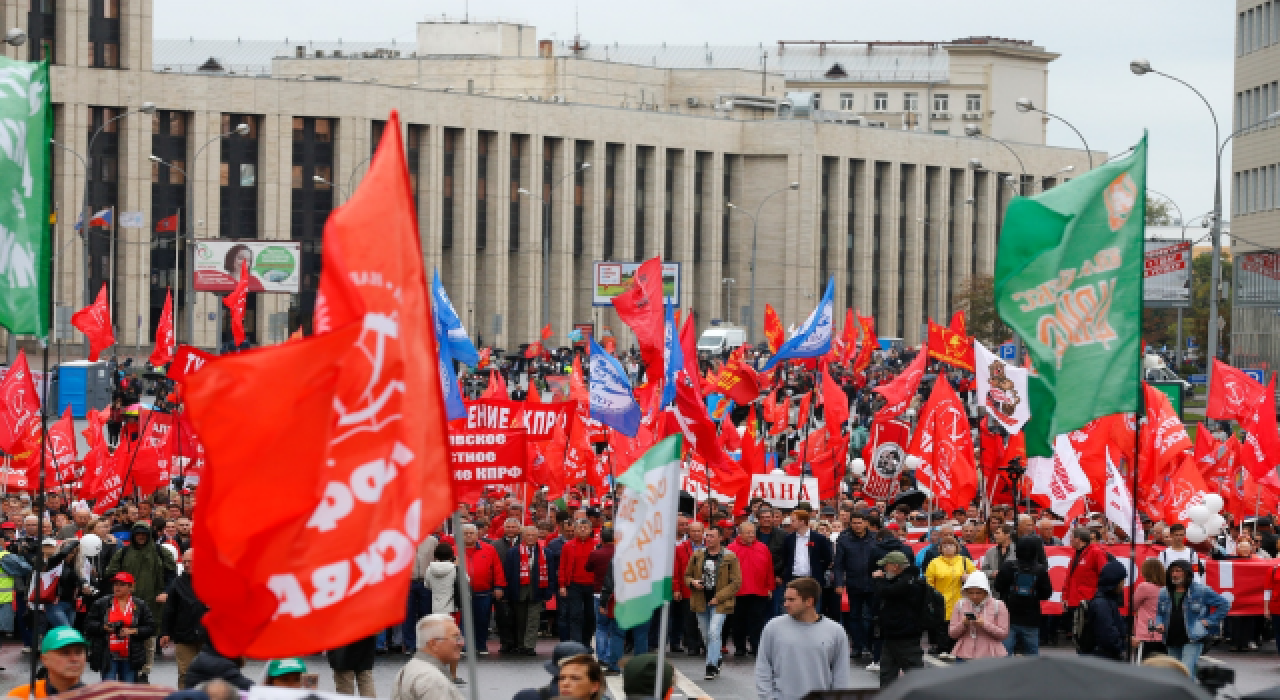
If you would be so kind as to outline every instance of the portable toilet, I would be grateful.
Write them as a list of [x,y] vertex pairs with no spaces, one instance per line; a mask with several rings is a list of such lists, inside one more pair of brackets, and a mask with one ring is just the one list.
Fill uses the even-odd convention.
[[106,407],[111,402],[112,384],[107,362],[72,361],[59,365],[55,396],[57,415],[61,415],[67,406],[71,407],[72,417],[80,419],[85,418],[89,410],[98,410]]

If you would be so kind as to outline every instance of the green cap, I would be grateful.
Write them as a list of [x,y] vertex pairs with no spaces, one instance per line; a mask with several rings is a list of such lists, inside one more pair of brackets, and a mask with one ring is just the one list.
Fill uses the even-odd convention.
[[68,626],[60,626],[50,630],[45,634],[41,646],[41,653],[46,653],[76,644],[87,646],[87,642],[80,632]]
[[297,658],[287,658],[272,661],[268,664],[267,671],[267,677],[271,678],[275,678],[292,673],[306,673],[306,667],[303,661]]
[[892,564],[905,565],[909,563],[905,554],[899,551],[891,551],[883,558],[876,563],[880,566],[883,566],[887,564]]

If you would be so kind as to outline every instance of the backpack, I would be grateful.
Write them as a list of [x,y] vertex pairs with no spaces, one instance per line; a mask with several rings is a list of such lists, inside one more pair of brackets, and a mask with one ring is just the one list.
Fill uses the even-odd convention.
[[1018,569],[1009,593],[1016,597],[1036,598],[1036,588],[1037,574],[1034,570],[1030,571],[1026,571]]
[[917,581],[921,587],[921,606],[919,614],[920,625],[925,631],[937,632],[945,629],[947,624],[946,617],[947,607],[945,597],[922,578]]

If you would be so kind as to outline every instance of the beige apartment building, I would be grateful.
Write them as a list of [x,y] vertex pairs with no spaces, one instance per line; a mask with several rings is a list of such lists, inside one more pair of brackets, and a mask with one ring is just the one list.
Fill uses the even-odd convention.
[[[1275,264],[1249,265],[1250,260],[1263,261],[1261,256],[1280,251],[1280,120],[1268,119],[1280,110],[1280,1],[1236,0],[1235,100],[1230,132],[1238,132],[1231,145],[1230,203],[1223,203],[1231,217],[1237,286],[1232,313],[1232,364],[1274,370],[1280,367],[1280,281],[1275,281]],[[1270,277],[1274,281],[1245,290],[1238,289],[1242,265],[1274,271],[1269,275],[1252,275],[1252,282]]]
[[[773,304],[786,324],[800,324],[834,276],[837,308],[875,312],[879,334],[919,342],[924,319],[950,316],[954,296],[970,276],[991,272],[1004,208],[1017,191],[1041,191],[1089,168],[1085,151],[1044,146],[1044,118],[1014,109],[1021,96],[1047,108],[1048,65],[1057,55],[1024,41],[976,37],[949,42],[785,42],[763,47],[625,46],[539,39],[534,27],[518,22],[423,21],[414,46],[383,42],[152,39],[151,0],[0,0],[0,26],[27,29],[28,45],[3,48],[8,56],[51,58],[55,117],[54,200],[58,209],[56,302],[63,320],[113,273],[118,341],[125,352],[138,345],[145,355],[168,286],[174,282],[174,234],[154,232],[156,222],[181,212],[199,238],[298,240],[303,248],[303,282],[299,294],[251,294],[246,330],[255,343],[278,342],[310,318],[321,262],[324,218],[357,187],[391,110],[399,110],[417,205],[425,264],[439,270],[461,317],[477,341],[510,349],[536,338],[542,323],[543,255],[551,259],[549,319],[559,345],[576,323],[613,331],[624,348],[631,338],[609,308],[592,306],[592,263],[638,261],[658,255],[681,264],[680,304],[705,326],[713,319],[759,325],[764,303]],[[145,228],[118,229],[110,266],[111,231],[90,230],[89,263],[74,225],[87,185],[80,159],[94,134],[88,193],[90,208],[144,213]],[[195,345],[215,346],[217,296],[195,293]],[[753,222],[759,210],[755,319],[745,318],[750,294]],[[1003,142],[963,136],[966,123]],[[152,154],[182,170],[154,164]]]

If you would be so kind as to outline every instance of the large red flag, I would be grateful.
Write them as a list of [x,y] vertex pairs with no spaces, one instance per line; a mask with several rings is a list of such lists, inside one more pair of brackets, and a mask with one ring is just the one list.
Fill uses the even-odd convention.
[[1258,481],[1275,471],[1276,466],[1280,464],[1280,430],[1277,426],[1275,406],[1275,378],[1274,373],[1260,398],[1248,408],[1249,412],[1241,422],[1247,433],[1246,437],[1241,446],[1241,463]]
[[1215,420],[1236,420],[1243,423],[1254,411],[1263,398],[1262,393],[1266,389],[1262,385],[1240,370],[1214,358],[1211,384],[1209,390],[1205,417]]
[[241,259],[240,273],[233,291],[223,299],[223,303],[229,310],[231,330],[236,347],[240,347],[244,343],[245,335],[243,322],[247,304],[247,296],[249,281],[248,260]]
[[1142,451],[1140,455],[1139,474],[1139,486],[1153,482],[1159,476],[1164,474],[1173,466],[1183,452],[1190,452],[1193,446],[1182,422],[1172,408],[1167,395],[1144,382],[1143,386],[1146,411],[1146,420],[1141,429]]
[[842,332],[842,339],[841,352],[837,359],[841,363],[847,363],[857,350],[857,340],[860,328],[855,315],[852,309],[846,309],[846,317]]
[[892,418],[900,415],[905,412],[916,392],[925,370],[928,353],[926,347],[919,352],[916,357],[899,376],[887,384],[875,387],[873,391],[883,396],[886,402],[876,414],[876,418]]
[[1179,454],[1167,477],[1167,481],[1163,488],[1162,499],[1164,520],[1168,523],[1178,522],[1187,525],[1191,522],[1188,512],[1190,507],[1203,503],[1205,494],[1210,491],[1196,467],[1192,454],[1183,452]]
[[929,399],[922,409],[920,419],[907,452],[920,458],[922,463],[916,474],[917,480],[934,495],[941,508],[947,512],[970,505],[976,493],[977,475],[971,434],[964,406],[947,381],[941,380],[935,382]]
[[102,350],[114,344],[115,340],[111,320],[111,314],[108,302],[107,286],[104,282],[94,303],[76,312],[71,318],[71,325],[81,331],[89,341],[90,349],[88,360],[96,363]]
[[854,359],[852,370],[856,374],[860,373],[869,367],[874,350],[878,347],[878,340],[875,333],[874,317],[859,317],[859,322],[861,326],[861,345]]
[[173,360],[174,356],[175,344],[172,301],[173,303],[172,290],[167,291],[166,300],[157,326],[155,338],[155,346],[149,358],[149,363],[156,367],[167,364]]
[[24,442],[33,431],[38,431],[40,420],[40,399],[35,387],[24,351],[20,350],[0,383],[0,451],[10,454],[18,453]]
[[966,321],[965,312],[962,310],[958,310],[954,312],[949,324],[949,328],[954,332],[963,336],[967,336],[966,327]]
[[776,354],[785,342],[786,338],[785,331],[775,310],[770,304],[766,303],[764,315],[764,331],[770,352]]
[[[71,408],[68,404],[59,420],[49,425],[43,444],[46,474],[52,475],[59,485],[67,484],[76,479],[78,466],[77,459],[78,453]],[[38,483],[40,459],[32,459],[27,472],[32,483]]]
[[663,270],[661,257],[655,257],[644,262],[636,270],[625,291],[613,298],[612,303],[620,319],[630,327],[635,334],[645,366],[647,377],[664,377],[664,359],[665,323]]
[[142,493],[150,493],[167,484],[171,476],[170,458],[172,449],[170,442],[173,434],[172,415],[144,409],[139,412],[139,436],[128,481],[125,486],[126,490],[131,490],[131,485],[136,485]]
[[[377,152],[359,190],[327,220],[314,337],[218,359],[187,379],[190,414],[208,452],[209,467],[203,477],[194,546],[202,551],[198,593],[210,609],[203,621],[221,653],[279,659],[340,647],[402,621],[416,546],[455,507],[439,361],[398,114],[393,111]],[[245,520],[243,507],[265,493],[273,494],[271,513]],[[377,246],[368,244],[370,231],[378,232]]]
[[930,356],[950,365],[972,372],[975,368],[975,353],[972,340],[962,332],[958,333],[950,328],[939,325],[930,319],[928,323],[928,351]]
[[682,380],[676,382],[675,417],[685,436],[686,445],[701,457],[712,471],[714,489],[723,494],[737,494],[743,480],[750,482],[750,478],[725,452],[719,441],[715,425],[708,416],[706,406],[692,384]]
[[761,392],[758,375],[750,366],[738,359],[731,358],[716,378],[714,390],[726,396],[741,405],[749,404],[759,399]]
[[824,417],[825,427],[833,441],[839,439],[844,425],[848,421],[850,413],[848,396],[844,392],[840,385],[830,376],[829,371],[821,371],[822,390],[824,406]]

